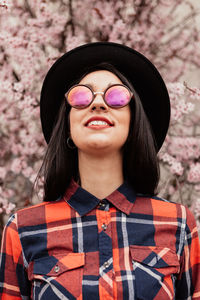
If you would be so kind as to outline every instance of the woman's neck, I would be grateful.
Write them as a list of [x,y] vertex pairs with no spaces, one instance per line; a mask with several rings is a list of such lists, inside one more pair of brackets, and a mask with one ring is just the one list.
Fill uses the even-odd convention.
[[103,156],[91,156],[91,154],[84,153],[79,151],[78,157],[79,165],[79,172],[82,189],[83,188],[101,200],[110,194],[120,186],[123,182],[123,167],[122,156],[119,152],[107,154]]

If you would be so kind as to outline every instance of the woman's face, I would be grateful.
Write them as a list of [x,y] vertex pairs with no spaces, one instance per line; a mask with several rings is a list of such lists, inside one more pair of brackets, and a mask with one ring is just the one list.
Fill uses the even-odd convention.
[[[129,105],[116,109],[111,108],[104,102],[102,94],[97,94],[91,105],[83,109],[77,109],[72,107],[70,113],[70,131],[72,139],[79,151],[83,151],[89,153],[95,153],[99,151],[98,155],[105,154],[105,151],[120,151],[128,136],[131,114]],[[99,70],[87,74],[78,84],[88,84],[92,86],[93,91],[100,92],[104,92],[108,85],[115,84],[123,84],[121,80],[112,72],[105,70]],[[100,118],[108,124],[104,124],[92,125],[88,120],[94,117],[93,121]]]

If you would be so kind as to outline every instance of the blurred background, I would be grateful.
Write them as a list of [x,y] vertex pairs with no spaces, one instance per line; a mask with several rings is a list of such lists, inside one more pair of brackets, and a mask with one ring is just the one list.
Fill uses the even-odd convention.
[[68,50],[85,43],[99,41],[108,41],[122,43],[139,51],[149,58],[158,68],[166,83],[170,94],[172,110],[170,129],[165,142],[159,154],[161,173],[161,179],[158,192],[160,196],[188,206],[194,214],[200,232],[200,0],[192,0],[81,0],[0,0],[0,240],[3,226],[11,214],[16,210],[42,201],[42,178],[32,198],[31,192],[46,149],[46,144],[41,131],[39,104],[41,86],[46,73],[55,60]]

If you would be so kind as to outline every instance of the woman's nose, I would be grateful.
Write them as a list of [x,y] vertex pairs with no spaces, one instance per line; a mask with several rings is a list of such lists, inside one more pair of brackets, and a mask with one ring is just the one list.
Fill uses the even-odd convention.
[[103,98],[103,95],[101,94],[96,94],[92,103],[90,107],[90,109],[94,111],[95,110],[107,110],[108,108],[108,107],[105,102]]

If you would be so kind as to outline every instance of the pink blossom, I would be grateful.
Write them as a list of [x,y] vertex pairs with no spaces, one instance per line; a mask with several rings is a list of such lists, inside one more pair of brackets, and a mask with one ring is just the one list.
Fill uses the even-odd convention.
[[169,164],[171,173],[178,175],[182,175],[183,173],[184,168],[183,167],[179,161],[178,161],[172,156],[167,153],[163,153],[165,154],[161,154],[160,157],[162,161]]
[[5,176],[7,172],[5,168],[1,167],[0,168],[0,178],[2,178],[2,180]]
[[11,1],[9,0],[0,0],[0,8],[2,9],[6,9],[6,10],[10,8],[11,6]]
[[182,166],[180,162],[174,162],[170,167],[170,169],[171,173],[179,175],[182,175],[183,173],[184,168]]
[[196,184],[195,186],[195,190],[198,192],[200,192],[200,184]]
[[200,198],[198,198],[194,200],[191,208],[192,212],[193,212],[196,219],[197,225],[197,226],[200,234]]
[[4,213],[5,212],[6,214],[10,214],[11,212],[16,206],[14,203],[10,202],[8,202],[8,198],[9,194],[11,195],[11,193],[6,192],[5,194],[5,190],[4,192],[0,186],[0,213]]
[[28,168],[24,168],[24,170],[22,172],[24,176],[29,177],[32,175],[33,171],[34,170],[30,167],[26,167]]
[[12,172],[17,173],[17,174],[20,173],[22,168],[21,161],[19,158],[15,158],[12,163],[11,166],[11,168],[10,168]]
[[190,168],[189,173],[188,171],[188,176],[187,178],[189,182],[198,183],[200,182],[200,163],[195,163],[191,165]]
[[191,93],[190,97],[191,99],[200,100],[200,89],[196,87],[191,87],[193,88],[190,88]]

